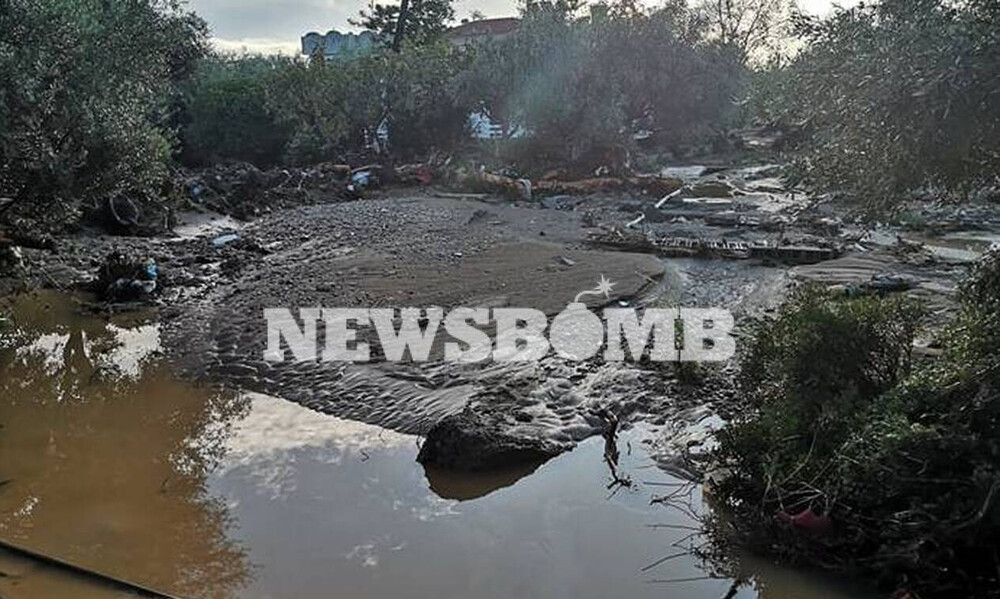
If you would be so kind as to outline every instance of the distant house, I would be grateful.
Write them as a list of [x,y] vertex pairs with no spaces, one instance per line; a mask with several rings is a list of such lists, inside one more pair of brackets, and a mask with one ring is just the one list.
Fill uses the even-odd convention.
[[376,44],[375,34],[369,30],[357,34],[351,33],[340,33],[333,29],[324,35],[314,32],[310,32],[301,37],[302,54],[310,56],[321,50],[325,58],[331,58],[338,55],[363,53],[371,50]]
[[508,17],[506,18],[497,18],[466,21],[459,25],[448,30],[446,35],[451,43],[456,46],[463,46],[482,41],[503,39],[512,35],[520,27],[520,19]]

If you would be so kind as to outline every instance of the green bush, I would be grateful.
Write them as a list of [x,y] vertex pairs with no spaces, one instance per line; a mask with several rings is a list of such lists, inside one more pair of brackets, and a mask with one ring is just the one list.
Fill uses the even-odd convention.
[[287,151],[288,159],[294,162],[332,160],[347,152],[359,152],[372,142],[379,126],[384,122],[389,127],[391,148],[396,156],[405,156],[453,146],[464,136],[469,107],[463,104],[456,90],[457,73],[467,64],[467,54],[442,43],[408,47],[398,53],[385,49],[376,50],[369,54],[324,60],[320,57],[292,61],[275,74],[268,97],[269,107],[280,123],[292,132]]
[[139,199],[155,196],[165,176],[173,141],[169,121],[175,101],[172,84],[188,75],[193,62],[204,50],[207,29],[201,20],[168,1],[102,2],[98,0],[11,0],[0,4],[0,151],[0,195],[14,198],[17,204],[4,215],[8,217],[26,217],[54,226],[75,216],[80,208],[122,193]]
[[470,100],[478,101],[485,110],[528,136],[514,144],[524,156],[523,162],[574,162],[591,158],[598,161],[612,149],[632,147],[632,133],[640,128],[655,132],[659,141],[674,146],[723,128],[734,111],[732,99],[742,84],[743,67],[723,50],[707,41],[707,24],[679,3],[671,3],[654,10],[641,9],[628,2],[592,5],[588,16],[577,16],[578,4],[559,2],[534,2],[527,4],[519,30],[508,39],[478,47],[471,70],[463,78]]
[[223,160],[249,161],[260,166],[280,162],[290,138],[289,129],[278,122],[268,103],[268,93],[277,72],[290,68],[290,59],[259,56],[225,56],[215,55],[200,61],[193,76],[184,89],[184,125],[181,132],[184,162],[202,164]]
[[738,386],[743,399],[751,410],[726,439],[738,445],[749,442],[766,451],[741,454],[735,450],[730,457],[742,460],[738,471],[748,475],[747,483],[761,484],[761,499],[767,501],[780,500],[787,489],[777,483],[774,472],[791,472],[807,455],[823,455],[840,445],[854,429],[870,403],[897,383],[907,370],[909,351],[917,320],[917,311],[910,304],[891,298],[868,297],[839,301],[831,301],[822,290],[807,287],[793,295],[774,321],[761,322],[742,360]]
[[884,207],[916,188],[929,187],[965,192],[973,186],[995,184],[1000,161],[1000,63],[1000,29],[996,25],[1000,7],[998,0],[950,2],[943,0],[888,0],[837,11],[826,20],[800,19],[799,30],[807,45],[768,92],[772,100],[767,116],[785,123],[804,126],[809,134],[799,163],[804,174],[823,186],[849,192],[877,207]]
[[[906,356],[915,321],[912,309],[895,300],[871,299],[834,302],[815,295],[794,299],[768,328],[761,330],[743,362],[741,388],[751,407],[723,431],[717,458],[732,473],[718,488],[720,500],[750,544],[827,566],[865,571],[889,587],[910,589],[925,597],[987,596],[999,588],[996,547],[1000,539],[1000,358],[996,350],[1000,341],[1000,252],[986,256],[962,287],[960,314],[945,336],[945,355],[906,374]],[[776,523],[778,511],[794,514],[807,508],[829,517],[833,531],[820,537]]]

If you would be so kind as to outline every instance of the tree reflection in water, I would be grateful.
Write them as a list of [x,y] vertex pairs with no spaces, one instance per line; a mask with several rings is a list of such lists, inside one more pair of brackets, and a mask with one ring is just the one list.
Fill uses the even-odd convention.
[[0,488],[0,538],[4,539],[104,572],[181,595],[222,598],[235,596],[252,577],[244,549],[226,537],[231,524],[226,507],[206,494],[206,477],[220,458],[227,429],[247,411],[247,402],[232,392],[174,381],[158,357],[158,327],[135,316],[109,321],[82,313],[69,297],[52,293],[37,293],[18,298],[9,309],[14,326],[0,333],[0,480],[11,480]]

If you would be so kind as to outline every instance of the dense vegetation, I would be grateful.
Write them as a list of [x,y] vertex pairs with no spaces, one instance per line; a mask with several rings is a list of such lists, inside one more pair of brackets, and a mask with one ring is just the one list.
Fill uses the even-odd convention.
[[[761,122],[792,131],[798,174],[820,186],[848,192],[872,204],[886,205],[910,193],[979,192],[995,187],[1000,154],[1000,37],[998,0],[890,0],[837,12],[825,19],[789,18],[785,0],[703,0],[692,6],[676,0],[649,10],[627,0],[583,7],[578,0],[546,0],[526,3],[517,34],[498,42],[455,48],[443,36],[453,11],[446,0],[415,3],[400,29],[398,7],[374,5],[358,21],[376,29],[385,46],[370,53],[332,59],[217,55],[206,49],[206,25],[172,0],[101,2],[94,0],[13,0],[0,4],[0,194],[16,200],[14,213],[62,221],[105,199],[123,194],[138,200],[158,198],[172,160],[200,165],[226,159],[266,164],[339,160],[371,151],[380,131],[389,131],[389,154],[397,160],[468,149],[468,115],[478,111],[505,125],[506,139],[491,144],[489,155],[498,161],[537,166],[579,165],[581,172],[634,150],[638,137],[652,150],[684,155],[693,147],[719,149],[729,128]],[[784,37],[796,21],[797,42]]]
[[15,204],[5,209],[53,224],[75,217],[79,208],[122,193],[141,198],[157,198],[175,147],[171,124],[177,113],[176,83],[186,78],[206,49],[206,24],[168,0],[105,2],[97,0],[17,0],[0,3],[0,196],[15,199]]
[[827,20],[799,19],[798,31],[806,46],[793,61],[764,73],[759,91],[759,118],[802,128],[803,138],[799,163],[804,174],[825,187],[851,192],[880,208],[918,189],[958,191],[961,198],[971,191],[996,185],[1000,158],[1000,33],[1000,3],[996,0],[886,0],[838,11]]
[[770,547],[789,558],[847,570],[860,570],[878,578],[889,590],[906,589],[931,597],[991,596],[1000,586],[1000,558],[996,552],[1000,534],[1000,358],[1000,251],[986,255],[961,288],[961,312],[943,339],[944,355],[932,363],[910,367],[909,353],[918,315],[914,308],[894,298],[833,299],[816,290],[800,291],[771,322],[762,323],[743,361],[739,388],[749,407],[722,433],[718,458],[729,474],[718,487],[718,498],[732,516],[736,531],[755,547]]
[[[369,147],[380,124],[389,126],[392,153],[403,156],[454,149],[467,139],[468,114],[479,111],[506,125],[508,135],[521,138],[503,145],[514,159],[541,156],[552,162],[574,161],[632,143],[633,132],[648,128],[673,145],[721,133],[735,110],[732,101],[740,89],[742,66],[725,47],[709,42],[707,21],[678,3],[647,12],[627,3],[596,6],[583,16],[578,5],[541,2],[527,5],[518,33],[504,40],[455,49],[428,24],[398,53],[387,47],[365,54],[325,60],[318,56],[308,60],[217,57],[204,60],[189,89],[190,120],[183,133],[192,157],[254,158],[239,148],[251,130],[265,141],[256,150],[258,160],[303,162],[328,160]],[[392,31],[392,21],[379,20],[379,30]]]

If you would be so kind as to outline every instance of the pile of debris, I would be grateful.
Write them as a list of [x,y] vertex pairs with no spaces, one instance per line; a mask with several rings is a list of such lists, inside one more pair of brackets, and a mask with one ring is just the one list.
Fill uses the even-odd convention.
[[650,233],[627,229],[611,228],[601,228],[591,233],[589,237],[590,242],[599,246],[618,250],[658,254],[662,256],[679,257],[709,257],[739,259],[757,259],[796,264],[811,264],[833,259],[840,255],[841,249],[831,245],[801,245],[789,243],[774,243],[763,240],[750,241],[669,236],[660,236]]
[[138,259],[127,256],[122,250],[114,249],[106,257],[100,266],[96,278],[92,284],[93,291],[104,301],[116,303],[121,302],[133,302],[147,300],[157,291],[158,268],[155,261],[151,258]]
[[182,170],[177,173],[176,183],[186,200],[199,208],[206,208],[244,220],[252,218],[276,209],[308,204],[355,200],[364,189],[377,185],[382,168],[378,164],[354,168],[344,164],[323,163],[307,168],[275,168],[263,170],[245,162],[216,165],[202,170]]
[[488,171],[481,166],[477,169],[454,168],[449,177],[451,184],[458,188],[475,192],[496,193],[516,200],[529,201],[535,198],[545,196],[568,196],[585,195],[603,192],[636,191],[656,196],[668,195],[684,186],[683,181],[677,178],[654,175],[641,175],[625,177],[604,176],[569,181],[548,177],[533,181],[514,171],[507,170],[496,173]]

